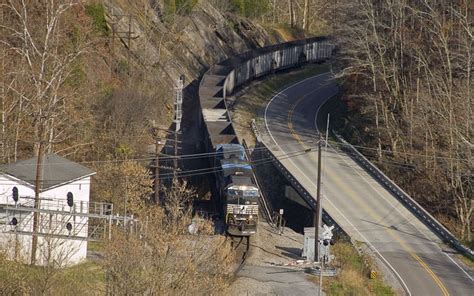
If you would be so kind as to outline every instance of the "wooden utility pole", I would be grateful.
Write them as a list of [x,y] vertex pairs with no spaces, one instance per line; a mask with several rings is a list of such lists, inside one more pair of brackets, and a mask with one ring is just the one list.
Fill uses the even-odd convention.
[[316,211],[314,215],[315,236],[314,245],[314,261],[317,262],[319,261],[319,230],[321,223],[321,218],[322,214],[321,207],[321,196],[320,192],[321,186],[321,159],[322,149],[321,138],[318,143],[318,161],[317,184],[317,192]]
[[[132,15],[130,14],[116,14],[112,16],[120,19],[117,21],[114,20],[111,25],[112,29],[112,38],[111,45],[112,53],[114,53],[115,49],[115,44],[114,46],[115,40],[116,38],[120,38],[127,39],[126,43],[125,43],[127,47],[127,65],[128,75],[130,75],[131,71],[130,72],[131,48],[131,40],[134,39],[138,38],[138,36],[132,36],[135,32],[132,31]],[[116,26],[117,22],[123,17],[127,17],[128,19],[128,30],[126,31],[117,31]]]
[[35,265],[36,261],[36,255],[38,240],[38,231],[40,216],[40,194],[42,186],[43,172],[44,145],[43,141],[40,141],[38,151],[36,171],[35,188],[35,194],[34,205],[35,211],[33,215],[33,229],[32,234],[31,257],[31,265]]
[[159,171],[159,163],[160,145],[161,143],[158,136],[158,131],[155,130],[155,157],[154,184],[154,202],[159,204],[160,200],[160,196],[159,192],[160,188]]

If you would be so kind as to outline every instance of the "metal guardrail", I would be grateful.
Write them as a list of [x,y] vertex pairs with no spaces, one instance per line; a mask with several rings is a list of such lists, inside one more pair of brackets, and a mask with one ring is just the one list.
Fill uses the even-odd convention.
[[[262,144],[266,151],[268,155],[272,160],[276,167],[285,177],[299,194],[307,203],[313,211],[316,209],[316,200],[312,196],[286,168],[280,161],[277,157],[274,156],[270,149],[262,142]],[[345,237],[346,239],[350,239],[349,235],[333,220],[327,212],[323,208],[322,213],[322,218],[323,222],[327,225],[334,225],[336,231],[340,237]]]
[[[254,165],[251,165],[252,167],[252,172],[254,181],[259,189],[260,189],[260,205],[263,205],[264,210],[265,209],[264,213],[266,217],[268,222],[272,225],[274,222],[273,217],[271,213],[273,213],[273,209],[271,209],[271,205],[265,191],[264,191],[260,185],[259,179],[255,173]],[[254,162],[253,161],[249,153],[248,154],[249,149],[246,143],[245,139],[242,139],[242,144],[245,150],[245,155],[248,161],[252,164]]]
[[397,185],[378,168],[373,164],[361,153],[354,147],[335,132],[333,132],[336,136],[336,138],[344,144],[342,147],[349,151],[354,159],[361,165],[386,188],[416,216],[445,242],[455,249],[471,259],[474,260],[474,251],[465,246],[447,229],[410,196]]

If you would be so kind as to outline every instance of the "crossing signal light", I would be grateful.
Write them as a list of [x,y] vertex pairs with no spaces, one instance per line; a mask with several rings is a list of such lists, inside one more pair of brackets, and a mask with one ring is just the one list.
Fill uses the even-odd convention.
[[67,195],[67,203],[69,207],[72,207],[73,205],[73,196],[72,192],[68,192]]
[[14,203],[18,202],[19,196],[18,188],[17,187],[13,187],[12,192],[12,194],[13,200],[16,202]]
[[330,245],[334,245],[334,241],[331,239],[324,239],[323,241],[323,245],[326,246]]
[[10,223],[11,225],[16,226],[18,223],[18,221],[16,217],[13,217]]

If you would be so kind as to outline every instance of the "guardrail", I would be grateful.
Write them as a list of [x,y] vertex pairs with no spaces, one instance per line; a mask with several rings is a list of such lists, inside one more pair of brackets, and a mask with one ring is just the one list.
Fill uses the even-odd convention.
[[250,164],[251,162],[253,178],[255,183],[260,190],[260,204],[263,205],[264,210],[265,208],[264,214],[266,217],[271,226],[274,222],[273,217],[271,213],[273,213],[273,208],[272,210],[271,205],[265,191],[264,191],[260,185],[259,179],[255,173],[255,171],[252,158],[249,152],[248,154],[249,149],[246,143],[245,139],[242,139],[242,144],[245,150],[245,155]]
[[338,140],[343,143],[343,149],[350,152],[353,158],[361,165],[386,188],[400,201],[416,216],[445,242],[455,249],[471,259],[474,260],[474,251],[463,245],[462,245],[456,237],[420,205],[410,196],[397,185],[378,168],[373,164],[361,153],[354,147],[335,132],[333,132]]
[[[276,167],[285,177],[299,194],[303,198],[313,211],[317,210],[316,209],[316,200],[312,196],[286,168],[280,161],[262,141],[261,143],[265,150],[266,154],[271,158]],[[323,222],[327,225],[334,225],[336,233],[338,233],[340,238],[350,239],[349,235],[333,220],[327,212],[323,208],[322,213],[322,218]]]

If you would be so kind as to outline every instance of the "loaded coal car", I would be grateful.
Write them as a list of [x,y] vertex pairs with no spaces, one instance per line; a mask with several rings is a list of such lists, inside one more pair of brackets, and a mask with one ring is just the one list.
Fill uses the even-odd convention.
[[237,236],[249,236],[256,233],[257,229],[258,217],[259,210],[258,206],[259,190],[254,181],[252,168],[245,158],[245,151],[242,145],[238,144],[220,144],[216,146],[215,162],[216,166],[220,168],[216,174],[216,178],[220,194],[220,199],[227,227],[227,231],[230,235]]
[[246,160],[244,148],[240,145],[232,123],[231,117],[227,109],[226,96],[231,95],[235,89],[255,78],[280,70],[301,65],[308,62],[320,62],[330,57],[334,51],[334,45],[330,44],[328,39],[323,37],[316,37],[308,39],[289,42],[252,50],[230,58],[212,66],[202,77],[199,88],[199,97],[201,110],[199,123],[203,125],[204,143],[208,152],[213,156],[210,164],[216,171],[216,185],[213,189],[223,210],[225,222],[228,226],[228,233],[233,235],[248,236],[256,232],[256,227],[258,219],[258,209],[259,191],[253,179],[252,168]]

